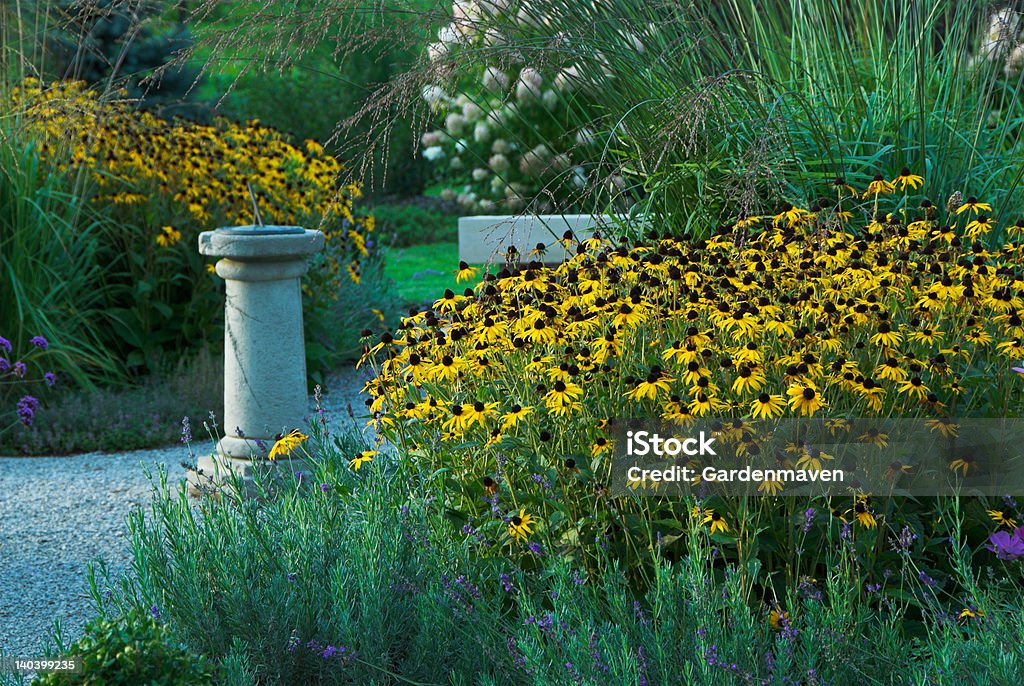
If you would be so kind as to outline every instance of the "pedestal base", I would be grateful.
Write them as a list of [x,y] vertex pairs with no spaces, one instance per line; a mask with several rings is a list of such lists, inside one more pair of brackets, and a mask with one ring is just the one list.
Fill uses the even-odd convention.
[[234,492],[234,485],[236,478],[244,496],[251,497],[257,494],[255,483],[256,469],[269,472],[273,481],[297,475],[299,485],[307,485],[311,476],[311,466],[308,461],[302,458],[286,458],[273,461],[226,456],[218,453],[198,457],[195,471],[189,471],[187,477],[189,495],[196,497],[203,495],[215,495],[227,490]]

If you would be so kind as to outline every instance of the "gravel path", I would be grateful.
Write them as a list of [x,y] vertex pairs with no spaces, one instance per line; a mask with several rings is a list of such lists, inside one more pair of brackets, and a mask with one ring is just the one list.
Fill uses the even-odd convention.
[[[171,447],[122,453],[92,453],[61,457],[0,457],[0,652],[18,656],[39,656],[56,620],[60,622],[66,641],[80,636],[84,623],[94,615],[88,597],[87,564],[102,558],[114,574],[124,572],[130,560],[125,519],[132,508],[148,505],[152,492],[145,468],[155,476],[160,466],[166,469],[170,483],[177,483],[186,475],[181,463],[190,457],[185,446]],[[357,395],[367,376],[362,370],[344,369],[326,381],[323,406],[329,413],[331,424],[350,422],[345,408],[350,403],[357,417],[366,411]],[[213,449],[212,441],[192,443],[196,454]]]

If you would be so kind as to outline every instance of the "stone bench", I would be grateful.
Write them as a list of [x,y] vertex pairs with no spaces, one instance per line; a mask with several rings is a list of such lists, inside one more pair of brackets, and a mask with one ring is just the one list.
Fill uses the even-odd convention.
[[578,241],[592,236],[595,228],[608,229],[601,232],[605,235],[616,233],[617,217],[612,215],[568,214],[564,215],[493,215],[468,216],[459,218],[459,259],[469,264],[489,264],[503,261],[508,247],[513,244],[526,261],[527,256],[540,242],[546,245],[546,253],[542,261],[546,263],[558,263],[567,257],[566,250],[558,242],[567,230],[571,230]]

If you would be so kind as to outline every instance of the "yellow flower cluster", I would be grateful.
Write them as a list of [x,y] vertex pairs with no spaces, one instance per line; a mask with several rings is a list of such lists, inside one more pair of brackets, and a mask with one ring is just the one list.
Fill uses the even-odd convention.
[[87,170],[98,189],[94,199],[126,209],[141,208],[133,216],[142,216],[151,225],[154,242],[165,248],[177,244],[186,232],[190,234],[220,226],[255,224],[254,199],[263,223],[323,228],[328,241],[328,254],[334,274],[345,272],[358,281],[359,257],[367,255],[367,234],[374,229],[372,217],[355,216],[352,202],[362,194],[356,184],[337,187],[343,165],[314,141],[306,141],[304,149],[287,142],[281,133],[252,120],[243,126],[220,119],[210,126],[178,120],[171,122],[135,108],[128,101],[104,99],[81,82],[44,83],[31,79],[12,91],[8,105],[40,137],[42,153],[58,163]]
[[[395,334],[385,334],[367,353],[378,374],[367,384],[375,426],[417,458],[448,468],[466,490],[460,505],[477,512],[486,478],[517,506],[530,504],[541,520],[562,510],[564,526],[575,527],[605,509],[612,419],[649,417],[684,423],[701,416],[757,419],[790,416],[932,417],[936,419],[971,413],[1006,413],[993,399],[1009,398],[1009,361],[1024,359],[1024,246],[1011,242],[992,248],[977,242],[996,227],[975,197],[952,209],[944,224],[928,200],[917,211],[878,215],[866,226],[854,231],[842,202],[861,197],[852,193],[805,210],[788,206],[772,217],[746,217],[706,241],[687,242],[668,237],[640,244],[562,237],[575,256],[559,265],[509,264],[461,294],[447,291],[429,311],[406,317]],[[538,482],[572,495],[555,505]],[[1011,240],[1024,234],[1023,221],[1005,228]],[[760,222],[764,230],[751,236],[745,229]],[[708,524],[724,532],[725,521]]]

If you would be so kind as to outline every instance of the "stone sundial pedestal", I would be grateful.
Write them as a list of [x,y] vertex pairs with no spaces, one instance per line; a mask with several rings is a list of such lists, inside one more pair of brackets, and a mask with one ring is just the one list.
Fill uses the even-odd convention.
[[324,248],[324,236],[320,231],[288,226],[242,226],[203,232],[199,237],[199,252],[203,255],[222,258],[216,263],[216,273],[225,280],[224,415],[223,437],[219,441],[214,455],[200,458],[197,463],[198,474],[190,477],[190,483],[199,482],[222,484],[234,473],[243,479],[251,478],[254,462],[266,458],[278,435],[303,427],[308,405],[302,310],[301,279],[308,269],[307,258]]

